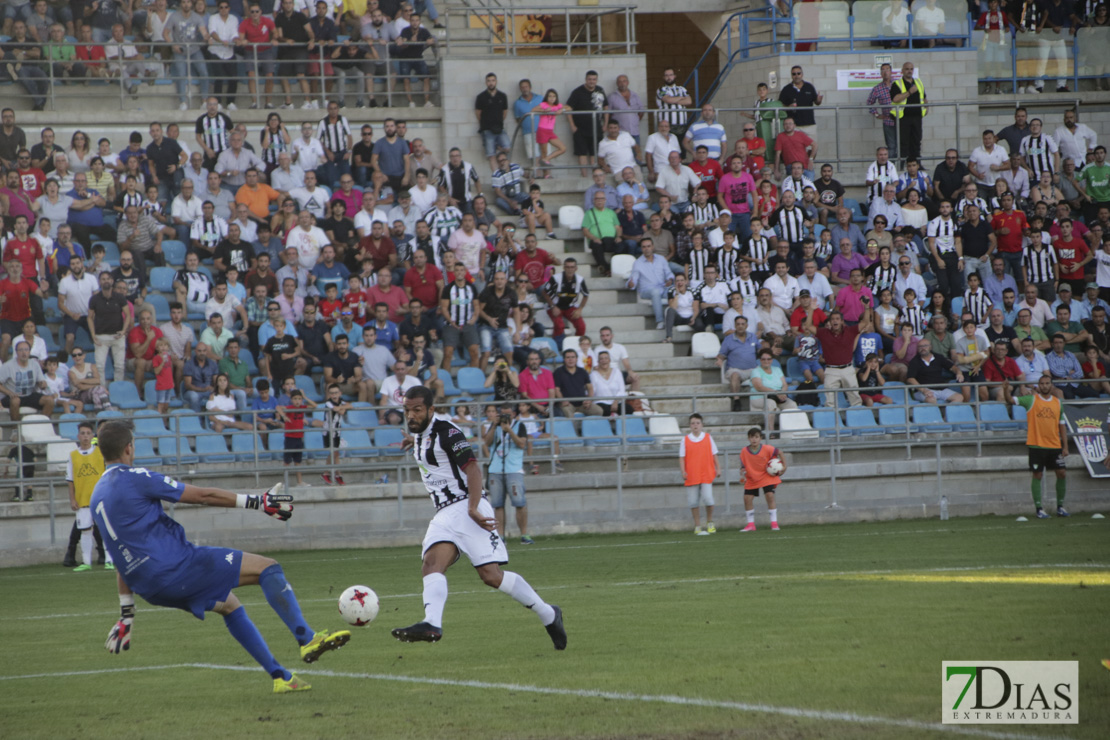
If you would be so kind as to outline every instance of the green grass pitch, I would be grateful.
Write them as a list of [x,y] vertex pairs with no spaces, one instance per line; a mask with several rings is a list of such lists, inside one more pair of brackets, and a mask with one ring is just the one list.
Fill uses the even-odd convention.
[[[368,628],[354,628],[351,644],[310,666],[298,663],[295,643],[255,586],[237,590],[279,660],[313,683],[312,692],[274,696],[269,679],[234,642],[216,614],[200,622],[185,613],[139,604],[130,653],[110,657],[102,645],[118,613],[113,574],[101,570],[77,575],[56,565],[0,571],[0,622],[4,651],[0,676],[0,736],[13,738],[232,737],[303,738],[814,738],[1041,737],[1105,738],[1110,727],[1110,673],[1098,662],[1110,655],[1110,523],[1078,517],[1021,523],[999,518],[784,527],[782,533],[722,531],[710,538],[670,532],[542,538],[531,548],[510,543],[511,568],[525,576],[545,599],[563,607],[570,647],[556,653],[538,620],[506,596],[484,587],[464,560],[451,569],[443,639],[439,644],[401,644],[388,631],[422,619],[418,547],[276,553],[314,629],[340,627],[335,600],[346,585],[369,584],[381,596],[381,614]],[[1080,725],[951,728],[940,725],[941,660],[1079,660]]]

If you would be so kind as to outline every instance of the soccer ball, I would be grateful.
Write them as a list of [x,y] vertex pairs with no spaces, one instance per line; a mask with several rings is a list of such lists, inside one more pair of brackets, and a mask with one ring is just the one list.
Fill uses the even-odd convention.
[[365,626],[374,620],[379,612],[379,600],[375,592],[367,586],[356,585],[348,588],[341,594],[338,604],[338,609],[343,619],[350,624],[356,626]]
[[768,461],[766,468],[766,471],[769,475],[776,476],[780,475],[784,471],[785,467],[781,459],[776,457]]

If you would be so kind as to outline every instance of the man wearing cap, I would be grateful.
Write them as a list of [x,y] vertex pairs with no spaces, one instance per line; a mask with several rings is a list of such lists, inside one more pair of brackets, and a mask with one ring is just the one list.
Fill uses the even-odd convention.
[[1081,299],[1078,300],[1078,304],[1084,307],[1089,318],[1093,318],[1095,308],[1100,306],[1110,313],[1110,304],[1100,298],[1100,289],[1098,283],[1090,280],[1085,287],[1085,292]]
[[[1057,314],[1057,310],[1062,306],[1068,308],[1071,319],[1081,322],[1090,318],[1088,310],[1081,302],[1073,300],[1072,286],[1069,283],[1061,281],[1057,289],[1058,299],[1050,305],[1053,316]],[[1051,336],[1052,332],[1047,329],[1048,323],[1046,321],[1046,331]]]
[[[996,338],[991,347],[990,355],[981,367],[982,379],[991,383],[1000,383],[1007,379],[1013,382],[1020,381],[1024,376],[1023,372],[1012,358],[1008,356],[1011,346],[1005,338]],[[990,400],[1003,401],[1003,395],[1001,385],[989,389],[985,386],[979,386],[978,390],[980,401],[986,401]]]

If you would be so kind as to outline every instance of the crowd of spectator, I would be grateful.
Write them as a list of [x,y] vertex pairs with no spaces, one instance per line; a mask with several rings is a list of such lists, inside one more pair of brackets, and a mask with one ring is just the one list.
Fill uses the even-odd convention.
[[[356,2],[337,0],[179,0],[17,0],[4,3],[0,58],[10,79],[23,87],[35,110],[43,110],[51,86],[117,78],[132,97],[138,97],[142,83],[152,84],[160,78],[172,80],[182,112],[194,102],[191,85],[197,85],[201,104],[211,91],[228,110],[236,111],[240,80],[246,78],[251,108],[294,108],[317,109],[325,97],[344,101],[352,81],[355,107],[378,106],[376,83],[383,83],[389,101],[402,94],[410,106],[415,106],[414,82],[420,87],[425,105],[430,106],[431,78],[424,51],[435,48],[436,37],[421,23],[424,12],[436,28],[443,27],[433,0],[364,0]],[[273,88],[280,85],[280,105]]]

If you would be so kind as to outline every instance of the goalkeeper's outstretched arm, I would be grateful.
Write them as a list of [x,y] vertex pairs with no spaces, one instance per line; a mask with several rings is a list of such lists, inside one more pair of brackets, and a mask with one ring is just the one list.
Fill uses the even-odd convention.
[[284,521],[291,517],[293,510],[291,495],[282,493],[283,484],[279,482],[263,494],[237,494],[220,488],[202,487],[186,484],[180,500],[181,502],[215,507],[255,509]]

